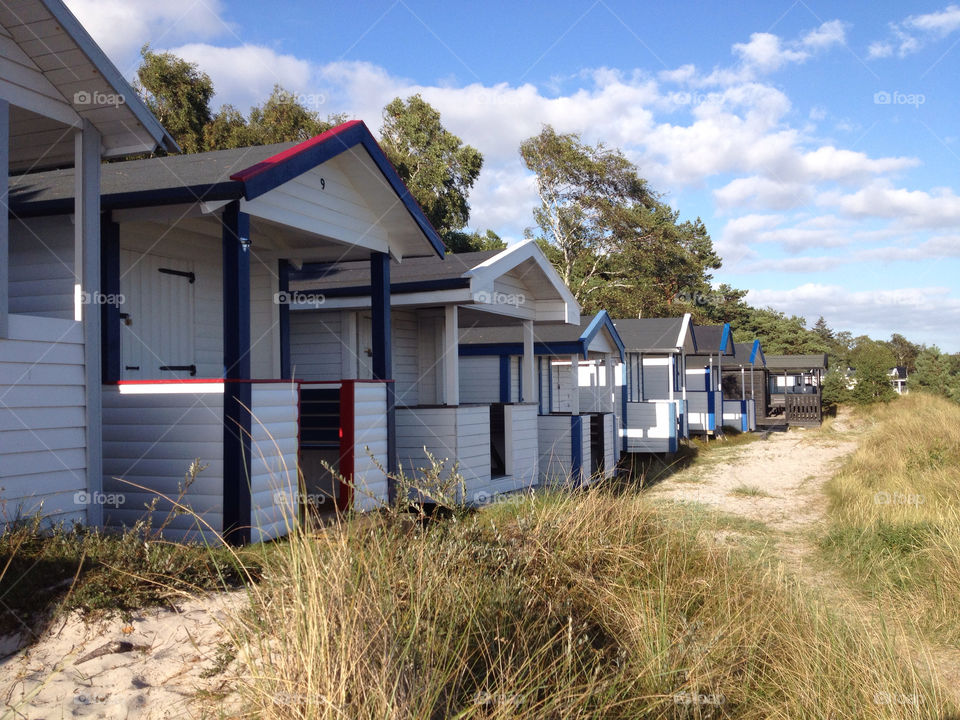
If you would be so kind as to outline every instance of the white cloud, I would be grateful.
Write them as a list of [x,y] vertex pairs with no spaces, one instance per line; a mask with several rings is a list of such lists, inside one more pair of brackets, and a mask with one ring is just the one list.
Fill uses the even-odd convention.
[[868,57],[872,59],[889,57],[895,53],[902,58],[920,51],[932,42],[945,38],[960,29],[960,6],[950,5],[943,9],[929,13],[909,16],[900,22],[890,24],[891,39],[872,42],[868,49]]
[[164,0],[160,2],[153,0],[66,0],[66,4],[95,40],[126,75],[130,76],[138,64],[139,50],[144,43],[149,41],[154,48],[167,47],[188,40],[205,40],[233,34],[232,25],[222,18],[225,8],[222,0]]
[[892,187],[888,182],[880,180],[852,193],[830,191],[822,193],[817,200],[818,204],[838,208],[842,213],[854,217],[867,217],[896,219],[897,223],[907,228],[925,228],[954,227],[960,223],[960,197],[951,188],[937,188],[931,192]]
[[803,316],[811,323],[821,314],[832,327],[850,329],[857,333],[868,333],[876,337],[883,337],[892,332],[900,332],[917,341],[957,347],[960,343],[960,299],[953,297],[950,287],[907,287],[870,291],[852,291],[837,285],[807,283],[791,289],[773,289],[751,290],[747,296],[747,301],[758,306],[771,306],[786,313]]

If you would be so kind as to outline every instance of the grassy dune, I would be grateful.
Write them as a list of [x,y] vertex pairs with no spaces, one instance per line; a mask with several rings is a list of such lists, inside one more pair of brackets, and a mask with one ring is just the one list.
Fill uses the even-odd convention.
[[242,692],[252,715],[273,718],[922,718],[945,717],[938,692],[919,679],[888,646],[806,594],[768,558],[735,554],[711,540],[719,527],[707,515],[657,509],[641,497],[598,491],[582,495],[546,495],[520,499],[426,527],[393,518],[368,519],[296,537],[265,560],[264,581],[252,589],[253,606],[236,631]]
[[827,486],[830,501],[831,528],[821,542],[822,551],[862,589],[875,596],[893,614],[900,614],[926,631],[930,639],[943,644],[960,643],[960,616],[955,603],[960,594],[960,405],[926,394],[914,393],[869,412],[871,426],[856,452]]

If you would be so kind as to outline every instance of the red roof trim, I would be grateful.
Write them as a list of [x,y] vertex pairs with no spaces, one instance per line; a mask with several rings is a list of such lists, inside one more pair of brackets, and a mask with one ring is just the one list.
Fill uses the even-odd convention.
[[349,129],[358,125],[364,125],[362,120],[352,120],[337,126],[266,159],[237,173],[231,175],[231,180],[244,182],[268,170],[313,147],[324,143]]

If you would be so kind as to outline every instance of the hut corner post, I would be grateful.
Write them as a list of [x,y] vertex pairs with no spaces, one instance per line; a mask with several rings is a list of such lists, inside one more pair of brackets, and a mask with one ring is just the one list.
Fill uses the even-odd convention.
[[395,391],[392,381],[391,320],[390,257],[388,253],[374,251],[370,256],[372,327],[372,372],[373,378],[384,382],[386,398],[387,448],[387,481],[388,501],[392,506],[396,500],[396,484],[394,479],[397,469]]
[[223,402],[223,530],[225,539],[234,546],[249,543],[251,536],[251,411],[252,397],[250,351],[250,216],[240,211],[239,201],[233,201],[224,208],[222,219],[224,397]]

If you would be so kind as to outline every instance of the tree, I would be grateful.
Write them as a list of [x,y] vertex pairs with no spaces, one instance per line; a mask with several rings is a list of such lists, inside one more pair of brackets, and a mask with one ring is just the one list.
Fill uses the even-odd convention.
[[613,252],[622,246],[626,239],[638,236],[642,216],[654,207],[653,198],[635,166],[618,150],[609,149],[601,143],[595,146],[584,144],[578,134],[559,134],[547,124],[540,134],[524,141],[520,147],[520,154],[527,168],[535,173],[540,205],[534,209],[534,217],[541,232],[540,238],[555,250],[553,260],[563,280],[581,303],[600,288],[629,287],[626,275],[611,262]]
[[878,402],[888,402],[896,396],[888,374],[894,363],[894,357],[886,343],[875,341],[866,336],[859,336],[855,341],[851,357],[855,371],[854,377],[856,382],[851,394],[854,401],[864,405]]
[[477,231],[470,233],[459,231],[451,231],[444,238],[448,252],[457,253],[491,250],[501,250],[507,247],[506,243],[493,231],[489,229],[483,235]]
[[766,354],[814,354],[827,352],[827,348],[820,336],[806,327],[805,319],[797,316],[787,316],[785,313],[769,308],[748,308],[745,319],[733,327],[735,340],[743,343],[759,338]]
[[247,145],[263,145],[284,142],[301,142],[321,133],[344,121],[346,116],[335,115],[325,120],[320,118],[319,114],[306,108],[297,97],[276,84],[269,98],[262,104],[251,108],[247,124]]
[[909,390],[923,390],[947,397],[956,401],[960,401],[960,364],[957,360],[957,356],[952,356],[942,353],[936,345],[920,351],[916,359],[916,369],[908,378],[907,386]]
[[812,329],[825,343],[829,343],[834,340],[834,334],[827,324],[824,317],[820,316],[814,325]]
[[195,153],[204,149],[204,128],[211,121],[210,101],[214,93],[212,81],[207,74],[199,70],[198,66],[170,53],[154,53],[147,44],[141,48],[142,61],[137,71],[136,90],[151,111],[174,138],[184,153]]
[[439,112],[417,94],[404,101],[398,97],[385,106],[381,131],[381,146],[439,234],[445,237],[453,231],[463,230],[469,220],[468,195],[479,175],[484,160],[480,152],[443,127]]
[[921,350],[921,347],[909,341],[902,335],[894,332],[887,344],[893,354],[895,366],[904,366],[909,373],[915,370],[917,357]]
[[850,400],[850,391],[848,387],[848,379],[844,369],[834,367],[827,372],[823,379],[822,390],[822,402],[825,407],[835,407]]

